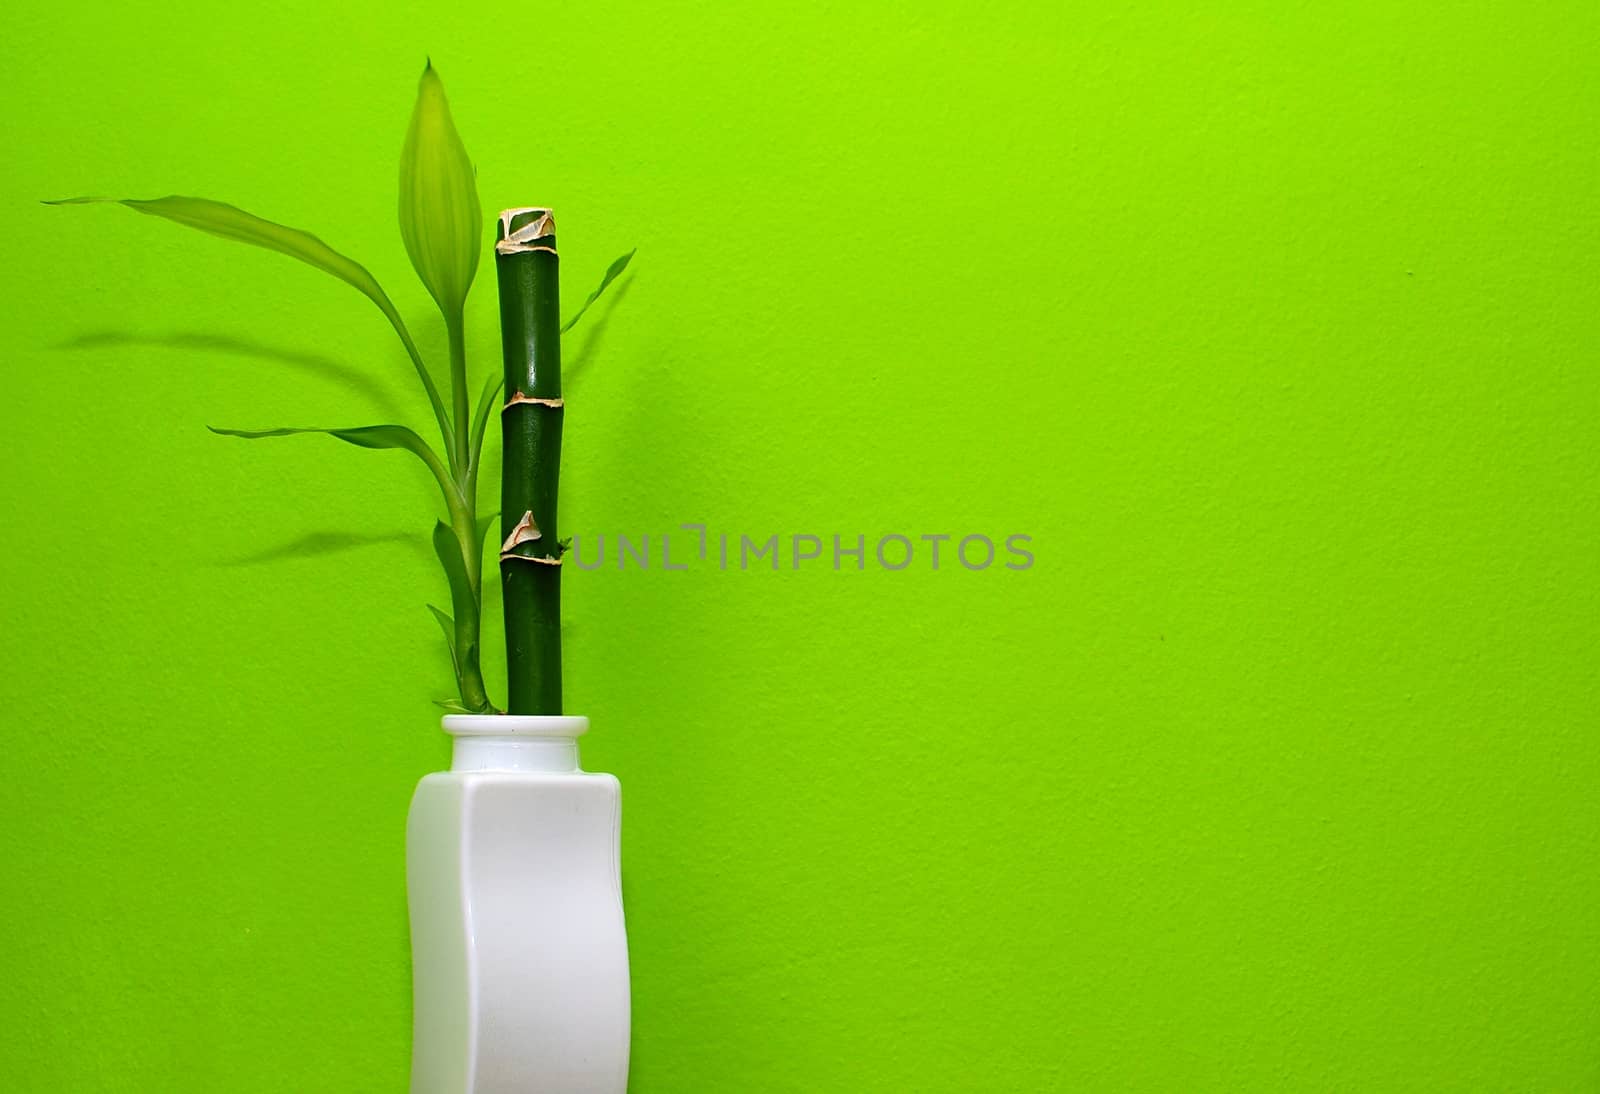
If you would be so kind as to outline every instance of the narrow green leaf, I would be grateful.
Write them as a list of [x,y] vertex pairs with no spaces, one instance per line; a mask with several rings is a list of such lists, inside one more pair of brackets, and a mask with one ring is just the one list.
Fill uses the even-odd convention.
[[487,710],[474,710],[466,706],[456,699],[449,699],[445,700],[433,700],[433,704],[450,713],[459,714],[472,714],[487,713]]
[[145,214],[159,217],[224,238],[265,248],[290,256],[332,275],[355,287],[387,311],[392,306],[382,288],[362,265],[336,251],[312,234],[263,219],[229,204],[202,198],[172,195],[150,200],[81,197],[45,202],[52,205],[116,203]]
[[[454,616],[453,622],[476,623],[480,612],[477,588],[469,577],[462,544],[450,526],[441,521],[436,521],[432,537],[433,546],[445,573],[450,590]],[[479,654],[476,626],[458,627],[453,649],[462,675],[458,676],[464,703],[480,703],[480,709],[471,713],[486,712],[492,709],[482,689],[482,682],[478,672]]]
[[575,315],[561,327],[561,334],[575,326],[585,313],[600,297],[615,279],[624,272],[636,252],[637,247],[612,262],[606,271],[597,289],[591,293]]
[[480,459],[482,442],[486,431],[487,423],[496,404],[498,395],[504,384],[504,375],[496,369],[488,378],[479,400],[473,419],[469,452],[470,465],[476,466]]
[[431,402],[442,429],[448,437],[448,421],[441,398],[400,315],[377,281],[361,264],[336,251],[310,233],[266,220],[229,204],[201,198],[173,195],[149,200],[81,197],[45,202],[51,205],[64,205],[108,203],[123,205],[140,213],[158,217],[226,239],[268,249],[296,259],[346,282],[371,299],[387,318],[403,342]]
[[[441,521],[436,521],[432,539],[434,548],[444,570],[452,595],[452,604],[458,616],[476,606],[476,597],[466,570],[460,544],[451,528]],[[456,651],[460,656],[467,651]]]
[[476,530],[480,555],[482,552],[484,542],[490,531],[498,522],[499,510],[479,517]]
[[438,622],[443,632],[450,654],[455,673],[459,681],[461,670],[460,661],[455,648],[455,622],[449,615],[433,605],[428,603],[428,608]]
[[401,448],[414,452],[426,460],[436,458],[423,440],[413,431],[406,427],[393,425],[377,425],[362,427],[340,428],[279,428],[264,430],[242,430],[208,426],[209,431],[219,435],[256,439],[304,434],[326,434],[360,447],[375,449]]
[[448,503],[452,497],[453,487],[448,473],[431,448],[411,429],[397,425],[378,425],[373,426],[346,428],[282,428],[263,430],[240,430],[207,426],[210,431],[219,435],[256,439],[305,434],[325,434],[359,447],[374,449],[403,449],[418,455],[434,474],[445,494]]
[[448,320],[460,315],[479,261],[483,223],[472,164],[453,121],[442,82],[429,63],[420,79],[417,98],[403,148],[399,184],[399,225],[404,244],[414,268]]

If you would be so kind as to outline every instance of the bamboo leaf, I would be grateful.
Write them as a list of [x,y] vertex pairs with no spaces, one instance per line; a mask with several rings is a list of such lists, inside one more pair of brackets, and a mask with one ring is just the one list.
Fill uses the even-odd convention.
[[[432,537],[433,546],[444,570],[450,590],[455,620],[471,621],[475,624],[479,617],[480,611],[477,588],[469,576],[462,544],[450,527],[441,521],[436,521]],[[458,679],[462,692],[462,701],[468,713],[490,712],[492,708],[482,690],[482,681],[478,672],[479,654],[476,625],[463,634],[459,628],[452,648],[459,666]]]
[[52,205],[116,203],[145,214],[159,217],[227,239],[265,248],[287,255],[337,277],[356,288],[387,310],[392,306],[382,288],[362,265],[334,250],[317,237],[307,232],[263,219],[229,204],[202,198],[173,195],[150,200],[81,197],[45,202]]
[[636,252],[637,247],[613,261],[606,271],[599,285],[588,297],[575,315],[560,328],[562,334],[574,327],[585,313],[600,297],[605,291],[625,270]]
[[234,206],[209,199],[174,195],[150,200],[82,197],[45,202],[51,205],[116,204],[227,239],[284,254],[334,276],[360,291],[377,305],[401,339],[424,386],[442,428],[448,436],[448,424],[443,403],[401,316],[377,281],[361,264],[336,251],[313,234],[260,218]]
[[457,714],[476,714],[489,712],[484,710],[475,710],[466,706],[458,700],[453,699],[433,700],[433,704],[450,713]]
[[500,511],[495,511],[479,517],[477,524],[476,533],[479,551],[481,555],[486,537],[498,521]]
[[418,456],[435,475],[448,502],[453,495],[453,488],[448,473],[431,448],[413,431],[403,426],[387,425],[346,428],[281,428],[262,430],[240,430],[207,426],[209,430],[218,435],[257,439],[306,434],[325,434],[359,447],[374,449],[404,449]]
[[255,439],[304,434],[327,434],[360,447],[376,449],[401,448],[418,453],[431,455],[431,451],[415,432],[405,427],[392,425],[343,428],[279,428],[264,430],[241,430],[207,426],[211,432],[221,435]]
[[448,320],[460,315],[479,260],[483,222],[472,165],[452,118],[442,82],[429,63],[420,79],[417,98],[402,152],[399,193],[399,221],[402,238],[414,268]]
[[[452,603],[457,616],[474,609],[476,602],[476,596],[466,570],[460,544],[451,528],[440,521],[436,521],[432,539],[434,548],[444,570],[452,596]],[[456,651],[459,657],[467,651]]]
[[461,672],[461,664],[455,648],[455,624],[453,619],[447,614],[433,605],[428,603],[428,608],[438,622],[443,632],[450,654],[454,670],[459,682]]
[[482,442],[486,431],[487,424],[496,400],[504,382],[504,377],[498,370],[488,377],[475,412],[471,432],[469,458],[471,465],[476,466],[480,460]]

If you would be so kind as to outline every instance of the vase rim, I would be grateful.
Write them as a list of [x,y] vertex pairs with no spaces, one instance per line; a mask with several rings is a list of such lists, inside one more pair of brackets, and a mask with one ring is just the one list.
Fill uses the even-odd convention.
[[496,736],[508,736],[542,738],[576,738],[589,730],[589,720],[586,716],[566,715],[504,715],[454,714],[444,716],[441,721],[443,731],[455,737]]

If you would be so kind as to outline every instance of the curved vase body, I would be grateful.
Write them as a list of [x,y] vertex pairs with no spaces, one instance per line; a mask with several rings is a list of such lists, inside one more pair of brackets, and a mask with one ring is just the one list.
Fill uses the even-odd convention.
[[620,788],[614,776],[579,771],[575,738],[587,729],[587,719],[574,717],[448,716],[444,728],[455,736],[453,770],[423,777],[413,797],[407,826],[407,880],[413,954],[414,1018],[411,1094],[624,1094],[627,1083],[630,1018],[628,964],[619,872]]

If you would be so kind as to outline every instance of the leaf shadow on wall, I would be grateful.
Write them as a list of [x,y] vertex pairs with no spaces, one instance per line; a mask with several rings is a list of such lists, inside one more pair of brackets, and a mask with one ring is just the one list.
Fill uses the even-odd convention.
[[603,309],[597,316],[591,308],[591,317],[586,317],[580,343],[569,354],[563,342],[563,367],[562,372],[563,394],[568,395],[574,384],[585,375],[601,344],[615,310],[623,301],[632,287],[635,275],[630,273],[619,281],[600,305]]
[[[81,333],[51,347],[58,351],[134,348],[166,348],[214,355],[219,354],[279,364],[327,381],[363,397],[388,420],[404,417],[391,391],[376,378],[355,367],[322,354],[277,346],[224,334],[195,331],[178,331],[156,334],[117,330],[99,330]],[[432,557],[426,537],[399,530],[383,533],[360,533],[337,530],[310,531],[288,540],[240,555],[212,560],[218,566],[247,566],[318,557],[381,545],[402,544],[417,551],[421,556]]]
[[[323,354],[273,345],[225,334],[196,331],[171,331],[159,334],[107,329],[82,332],[51,347],[58,351],[140,348],[174,349],[200,354],[218,354],[279,364],[332,383],[365,398],[385,420],[405,420],[393,394],[382,382],[360,369]],[[426,558],[433,556],[427,537],[401,530],[386,532],[354,532],[339,530],[314,530],[243,554],[212,560],[216,566],[240,567],[314,558],[388,545],[404,545]],[[630,273],[618,281],[607,296],[587,316],[574,351],[565,355],[564,382],[569,392],[595,359],[614,311],[630,291],[636,275]],[[420,323],[444,341],[443,321],[430,311]]]
[[399,544],[415,550],[419,557],[432,558],[432,551],[426,537],[401,531],[385,533],[351,533],[335,531],[312,531],[290,540],[241,555],[217,560],[216,565],[238,567],[266,564],[284,560],[313,558],[382,545]]
[[375,378],[360,369],[321,354],[276,346],[223,334],[189,331],[149,334],[117,330],[102,330],[83,333],[53,346],[58,351],[139,347],[165,348],[212,354],[221,354],[277,363],[332,382],[366,398],[389,420],[403,419],[403,413],[390,390]]
[[[630,272],[617,281],[611,291],[586,314],[580,333],[572,336],[577,345],[568,352],[567,335],[563,333],[561,378],[563,398],[570,399],[579,380],[589,374],[589,368],[598,353],[616,307],[620,305],[631,289],[636,275]],[[564,616],[561,622],[561,634],[564,643],[574,639],[582,641],[585,636],[581,623],[570,616]]]

